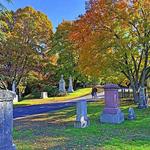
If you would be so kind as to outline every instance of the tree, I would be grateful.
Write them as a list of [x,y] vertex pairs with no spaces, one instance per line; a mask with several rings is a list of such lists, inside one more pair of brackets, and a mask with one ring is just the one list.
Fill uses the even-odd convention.
[[41,63],[43,59],[45,54],[44,54],[51,46],[51,39],[53,34],[52,29],[52,25],[47,16],[40,12],[35,10],[34,9],[30,7],[25,7],[27,8],[19,9],[15,12],[11,12],[11,19],[6,15],[1,16],[1,19],[5,22],[7,26],[3,26],[2,30],[5,32],[6,36],[6,41],[3,41],[0,46],[0,72],[4,79],[7,83],[8,87],[8,89],[11,89],[12,82],[16,80],[16,87],[20,83],[23,78],[27,76],[27,74],[35,68]]
[[[4,14],[6,15],[10,15],[9,14],[5,6],[0,2],[0,16]],[[0,42],[3,40],[5,40],[5,34],[1,29],[0,27]],[[1,27],[5,25],[5,21],[4,23],[1,19],[0,22]],[[4,0],[9,3],[13,1],[11,0]]]
[[67,21],[63,21],[58,27],[55,34],[54,33],[53,42],[52,50],[50,50],[50,54],[53,54],[57,56],[57,62],[56,75],[59,80],[62,73],[66,79],[69,79],[70,76],[72,76],[73,80],[74,89],[76,89],[76,85],[78,80],[82,79],[83,77],[80,73],[77,68],[78,60],[78,56],[75,50],[74,51],[74,47],[73,43],[71,43],[68,36],[72,28],[72,22]]
[[[112,74],[110,73],[113,72],[115,76],[117,73],[125,75],[124,76],[129,82],[134,92],[134,99],[136,103],[138,102],[140,108],[146,107],[146,100],[144,90],[139,98],[139,89],[144,88],[147,80],[150,76],[150,63],[149,65],[150,50],[150,2],[147,0],[132,1],[134,2],[124,0],[116,1],[112,2],[111,0],[89,0],[89,8],[85,14],[78,19],[75,23],[74,30],[70,36],[72,40],[76,43],[80,50],[80,59],[82,63],[80,67],[84,70],[87,69],[83,66],[86,64],[87,68],[92,68],[91,67],[89,62],[98,64],[98,66],[95,65],[93,71],[100,76],[103,75],[103,71],[107,76]],[[83,59],[85,56],[91,58],[87,55],[94,53],[95,55],[94,59],[90,61],[88,62]]]

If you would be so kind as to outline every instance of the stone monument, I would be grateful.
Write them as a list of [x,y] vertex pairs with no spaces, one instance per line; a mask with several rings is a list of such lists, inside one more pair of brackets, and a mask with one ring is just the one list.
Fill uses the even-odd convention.
[[62,93],[66,93],[65,84],[65,82],[63,78],[63,75],[61,75],[61,80],[59,82],[59,92]]
[[69,85],[68,92],[70,93],[74,92],[73,86],[72,83],[72,77],[70,75],[69,80]]
[[133,108],[130,107],[128,111],[128,120],[135,120],[136,118],[136,116]]
[[13,81],[12,88],[12,90],[16,95],[13,100],[13,102],[18,102],[19,100],[18,95],[16,93],[16,83],[17,82]]
[[0,90],[0,150],[16,150],[16,146],[13,143],[12,133],[13,129],[13,100],[15,97],[15,93],[11,91],[5,90]]
[[100,121],[103,123],[109,123],[118,124],[124,121],[124,115],[121,111],[119,107],[119,100],[118,91],[119,87],[117,85],[113,84],[107,84],[107,86],[106,84],[104,88],[105,96],[105,107],[100,117]]
[[85,100],[81,100],[77,102],[76,107],[76,120],[74,126],[76,128],[84,128],[88,126],[89,126],[90,122],[88,117],[87,116],[87,101]]
[[41,92],[41,98],[44,99],[48,98],[48,93],[46,92]]
[[147,98],[145,94],[145,88],[144,87],[140,87],[139,90],[139,100],[140,98],[138,108],[143,109],[143,108],[147,108],[148,106],[147,102]]

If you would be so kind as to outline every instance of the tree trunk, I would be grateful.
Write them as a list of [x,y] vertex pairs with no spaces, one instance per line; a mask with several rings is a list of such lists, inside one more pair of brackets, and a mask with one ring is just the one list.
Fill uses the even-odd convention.
[[73,84],[73,89],[76,90],[77,88],[77,79],[74,79]]
[[7,84],[7,89],[11,91],[12,91],[12,83],[8,81]]
[[134,88],[133,89],[133,93],[134,103],[138,104],[139,100],[139,95],[138,91]]

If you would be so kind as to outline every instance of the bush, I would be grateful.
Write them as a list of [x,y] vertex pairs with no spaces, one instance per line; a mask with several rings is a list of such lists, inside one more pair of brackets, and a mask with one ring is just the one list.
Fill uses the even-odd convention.
[[43,92],[47,92],[49,97],[57,96],[59,93],[59,91],[57,87],[55,86],[46,86],[43,88]]

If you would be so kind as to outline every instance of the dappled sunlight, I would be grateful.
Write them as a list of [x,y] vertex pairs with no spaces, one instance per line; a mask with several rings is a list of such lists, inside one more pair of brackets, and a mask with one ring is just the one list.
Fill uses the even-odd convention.
[[[150,138],[150,128],[149,124],[150,120],[150,108],[143,110],[138,110],[134,104],[134,106],[137,117],[137,119],[132,121],[126,120],[121,124],[115,124],[117,125],[110,124],[106,124],[100,123],[99,118],[102,111],[104,107],[104,103],[101,101],[97,101],[99,102],[94,102],[88,103],[88,116],[90,120],[90,126],[84,129],[80,129],[74,128],[74,124],[76,113],[75,107],[71,107],[60,111],[38,115],[33,116],[21,119],[14,120],[15,134],[14,139],[20,150],[26,147],[25,143],[28,143],[28,149],[30,150],[40,147],[43,149],[85,149],[98,149],[99,146],[103,149],[118,149],[122,150],[126,146],[127,149],[133,149],[133,147],[140,150],[142,149],[146,150],[150,149],[150,144],[149,146]],[[126,117],[127,115],[129,106],[123,105],[122,109]],[[41,147],[40,143],[43,143]]]

